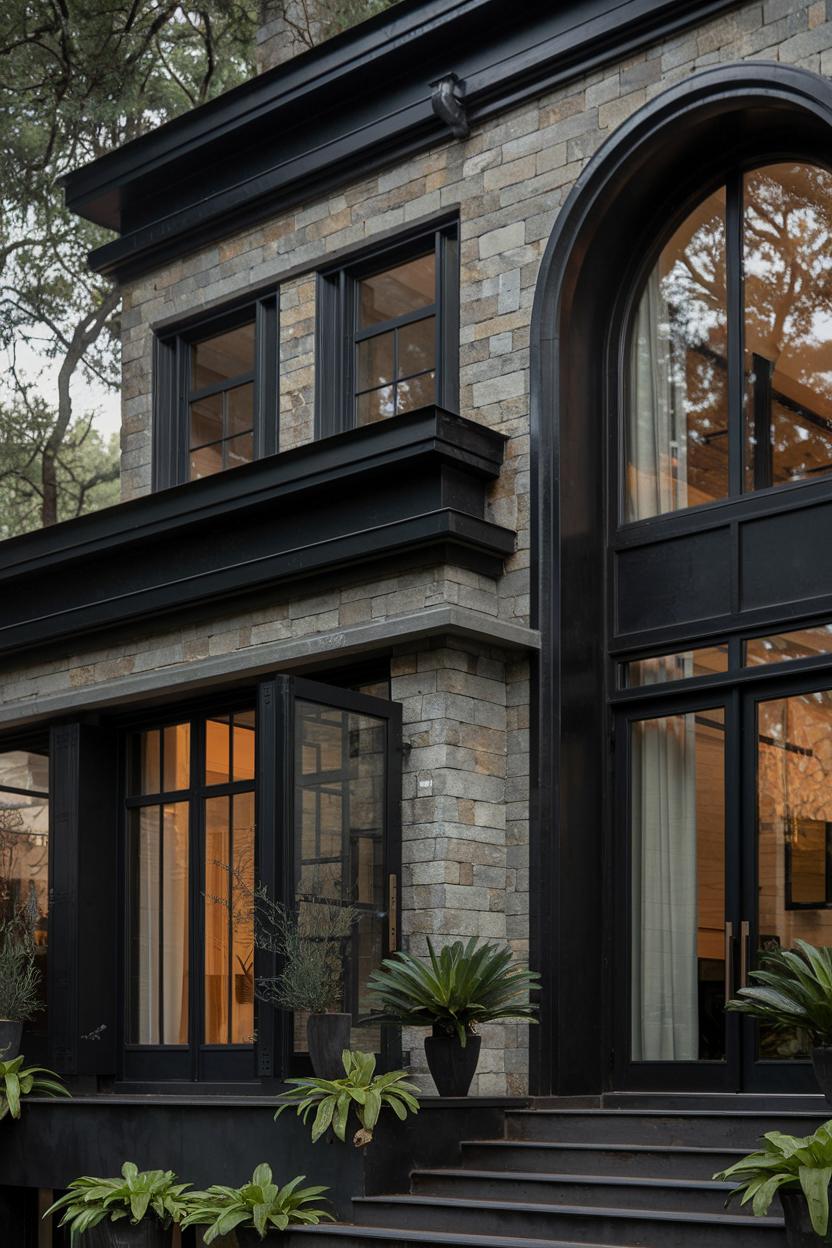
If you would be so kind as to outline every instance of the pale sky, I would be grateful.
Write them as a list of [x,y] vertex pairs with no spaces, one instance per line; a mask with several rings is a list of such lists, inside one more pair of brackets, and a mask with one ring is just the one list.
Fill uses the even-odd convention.
[[[118,390],[110,390],[94,379],[89,382],[83,375],[83,369],[76,372],[71,388],[74,418],[92,410],[97,414],[93,424],[105,439],[120,429],[120,395]],[[60,362],[40,356],[35,345],[18,341],[16,352],[18,374],[24,379],[32,383],[37,392],[50,402],[57,403],[57,379]],[[10,397],[12,392],[11,380],[7,369],[0,369],[0,394],[5,398]]]

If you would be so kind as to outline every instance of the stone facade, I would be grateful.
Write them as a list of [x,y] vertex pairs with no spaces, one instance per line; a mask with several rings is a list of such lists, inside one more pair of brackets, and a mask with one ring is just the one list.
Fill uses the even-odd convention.
[[[720,17],[558,89],[410,160],[179,260],[129,285],[123,294],[123,497],[132,499],[150,490],[152,329],[270,282],[280,287],[280,444],[284,450],[313,438],[315,267],[443,211],[458,210],[460,226],[460,413],[507,434],[506,462],[489,498],[489,518],[517,531],[517,549],[498,582],[454,567],[435,567],[341,586],[280,590],[253,609],[228,611],[183,631],[163,624],[151,635],[133,636],[4,673],[4,703],[25,712],[45,696],[89,694],[122,678],[154,672],[161,686],[192,663],[219,657],[255,671],[268,644],[314,637],[337,650],[342,630],[396,619],[443,605],[461,605],[481,621],[484,635],[499,624],[529,627],[530,503],[529,434],[529,325],[540,260],[559,210],[586,162],[605,139],[651,97],[694,72],[720,62],[764,57],[832,74],[832,0],[753,0]],[[473,935],[509,940],[521,955],[528,944],[529,667],[525,656],[500,644],[446,637],[420,647],[399,645],[392,660],[392,694],[404,710],[403,931],[412,950],[422,953],[428,933],[443,939]],[[525,1088],[526,1038],[523,1027],[488,1027],[477,1086],[481,1093],[520,1092]]]

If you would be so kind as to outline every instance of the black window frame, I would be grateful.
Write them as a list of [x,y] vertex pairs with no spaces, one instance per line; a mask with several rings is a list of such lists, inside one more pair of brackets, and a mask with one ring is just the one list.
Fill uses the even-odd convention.
[[[745,279],[744,264],[745,180],[748,175],[768,167],[791,163],[813,166],[832,175],[832,164],[817,151],[803,150],[798,144],[781,150],[768,150],[730,159],[710,177],[704,175],[695,189],[680,201],[671,198],[650,246],[644,250],[625,289],[625,304],[619,327],[617,375],[621,384],[613,408],[618,418],[610,431],[609,490],[609,526],[610,538],[660,525],[707,523],[707,516],[716,509],[752,499],[771,499],[775,509],[780,495],[798,491],[830,477],[832,468],[826,474],[773,483],[769,431],[772,412],[766,406],[774,394],[795,411],[804,411],[800,404],[772,389],[770,362],[755,354],[751,357],[760,379],[747,400],[745,365]],[[631,345],[641,294],[665,246],[675,233],[708,197],[721,189],[725,190],[726,426],[728,453],[726,494],[721,497],[639,518],[627,518],[628,431],[631,399]],[[745,437],[751,427],[758,447],[765,446],[766,455],[754,455],[751,467],[752,485],[746,484]]]
[[[459,411],[459,226],[456,214],[421,226],[384,243],[371,245],[331,268],[320,270],[317,276],[316,309],[316,345],[315,438],[321,438],[356,428],[355,347],[359,337],[370,337],[357,329],[357,291],[360,280],[428,254],[433,246],[436,259],[435,298],[432,309],[421,310],[416,317],[406,315],[383,323],[385,331],[429,315],[436,315],[435,404],[451,412]],[[382,332],[375,325],[372,333]]]
[[155,491],[190,482],[189,447],[189,406],[192,396],[190,384],[190,361],[192,344],[239,327],[253,320],[255,328],[255,355],[253,372],[234,379],[235,385],[250,381],[254,382],[253,425],[255,461],[279,451],[279,287],[266,293],[227,305],[221,309],[194,315],[154,339],[152,450],[152,487]]

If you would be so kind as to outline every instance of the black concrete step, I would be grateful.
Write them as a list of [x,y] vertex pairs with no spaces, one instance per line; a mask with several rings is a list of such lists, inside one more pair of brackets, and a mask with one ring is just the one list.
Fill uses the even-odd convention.
[[[343,1224],[323,1225],[297,1228],[280,1233],[280,1248],[394,1248],[398,1245],[435,1245],[439,1248],[616,1248],[608,1244],[595,1245],[540,1238],[524,1238],[425,1231],[411,1231],[399,1228],[365,1227]],[[628,1248],[624,1245],[617,1248]]]
[[782,1248],[783,1224],[780,1218],[759,1219],[736,1215],[577,1206],[560,1206],[518,1201],[455,1200],[447,1197],[406,1195],[361,1198],[354,1201],[356,1223],[390,1228],[485,1235],[533,1240],[553,1240],[598,1245],[626,1245],[630,1248]]
[[640,1145],[593,1143],[561,1143],[519,1140],[473,1140],[461,1142],[462,1167],[495,1171],[517,1171],[547,1174],[597,1174],[611,1176],[638,1176],[650,1178],[700,1179],[708,1180],[740,1159],[748,1150],[743,1148],[725,1149],[689,1146],[661,1147],[653,1145]]
[[[489,1200],[575,1206],[597,1206],[624,1209],[655,1209],[721,1214],[733,1184],[696,1180],[613,1177],[595,1173],[580,1175],[560,1175],[463,1169],[414,1170],[412,1177],[412,1191],[418,1195],[433,1195],[460,1199]],[[738,1204],[733,1202],[727,1213],[738,1216],[740,1212]]]
[[528,1110],[510,1111],[506,1116],[507,1138],[568,1143],[652,1144],[660,1146],[689,1145],[701,1147],[754,1149],[764,1132],[775,1130],[799,1136],[811,1134],[825,1119],[814,1113],[799,1112],[774,1114],[754,1111],[694,1110],[676,1111],[629,1109],[589,1109],[585,1110]]
[[[670,1111],[689,1110],[717,1110],[731,1112],[760,1112],[776,1116],[782,1113],[800,1112],[814,1114],[824,1121],[832,1116],[832,1109],[821,1094],[707,1093],[613,1092],[604,1094],[598,1108],[609,1109],[650,1109]],[[544,1103],[542,1098],[532,1103],[531,1108],[573,1108],[567,1103],[557,1103],[554,1097],[551,1104]],[[577,1104],[574,1108],[588,1108]]]

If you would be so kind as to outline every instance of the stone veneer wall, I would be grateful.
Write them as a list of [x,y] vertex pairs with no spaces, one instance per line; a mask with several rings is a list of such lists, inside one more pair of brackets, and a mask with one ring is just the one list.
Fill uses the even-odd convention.
[[[281,446],[299,445],[313,437],[315,265],[441,211],[459,209],[461,242],[460,411],[509,435],[506,464],[490,496],[490,516],[518,531],[517,551],[498,583],[454,568],[425,569],[331,590],[283,589],[256,610],[230,611],[181,631],[162,624],[150,634],[84,648],[71,657],[8,667],[3,674],[3,700],[28,708],[46,693],[86,689],[137,671],[158,671],[160,687],[172,667],[209,655],[244,655],[256,667],[258,646],[279,637],[332,636],[352,622],[387,620],[443,602],[462,602],[487,620],[529,623],[529,320],[540,260],[559,209],[578,175],[599,144],[646,101],[668,86],[715,63],[761,56],[832,74],[832,0],[752,0],[737,9],[541,97],[476,129],[464,143],[450,140],[434,150],[169,265],[126,287],[123,322],[123,493],[129,499],[150,489],[151,383],[151,326],[223,301],[253,284],[280,283]],[[393,664],[393,697],[403,702],[409,755],[405,757],[403,923],[405,939],[419,952],[429,931],[446,938],[471,934],[508,939],[523,953],[528,940],[528,670],[526,662],[494,650],[452,642],[398,653]],[[525,1085],[525,1034],[522,1028],[487,1028],[478,1091],[521,1091]]]

